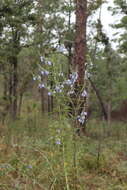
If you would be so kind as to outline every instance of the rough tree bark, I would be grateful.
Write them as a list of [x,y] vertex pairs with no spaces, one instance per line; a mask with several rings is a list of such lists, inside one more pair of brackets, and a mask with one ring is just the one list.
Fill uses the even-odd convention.
[[78,73],[78,84],[79,86],[83,86],[85,81],[84,80],[85,71],[86,55],[86,32],[87,14],[87,0],[75,0],[76,8],[76,29],[75,42],[74,51],[73,64],[75,69]]
[[[84,112],[85,114],[86,98],[81,96],[82,92],[82,89],[84,89],[85,83],[85,71],[86,55],[87,51],[86,38],[86,33],[87,15],[87,0],[75,0],[76,12],[76,29],[75,38],[74,49],[74,53],[72,63],[74,71],[75,72],[79,75],[75,84],[75,93],[76,95],[73,100],[76,107],[76,114],[79,115]],[[79,131],[81,131],[78,133],[85,133],[85,130],[86,122],[82,122],[77,121],[77,126]]]
[[17,117],[17,108],[18,92],[18,55],[20,51],[20,36],[18,30],[14,30],[13,32],[12,30],[12,55],[11,55],[9,60],[10,62],[10,71],[9,88],[10,105],[10,115],[13,120],[15,120]]
[[[72,54],[73,56],[72,51],[72,42],[70,41],[71,42],[67,41],[69,42],[64,46],[67,48],[68,54],[68,76],[69,76],[71,72],[72,62]],[[68,16],[68,32],[71,33],[71,15],[72,17],[71,13],[72,15],[71,9],[69,9]],[[71,8],[72,4],[72,0],[69,1],[69,5]]]
[[17,100],[18,96],[17,93],[18,79],[17,66],[18,68],[17,58],[16,56],[12,56],[10,59],[10,70],[9,83],[9,87],[8,92],[9,90],[8,96],[9,94],[9,98],[10,110],[9,108],[11,118],[14,120],[16,119],[17,113]]

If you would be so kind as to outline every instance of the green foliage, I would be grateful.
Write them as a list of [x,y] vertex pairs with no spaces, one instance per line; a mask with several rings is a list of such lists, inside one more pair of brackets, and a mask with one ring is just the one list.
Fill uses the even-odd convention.
[[124,0],[114,0],[115,8],[113,8],[111,9],[114,16],[115,15],[120,15],[121,17],[121,18],[118,23],[114,24],[113,27],[117,29],[120,29],[118,30],[123,32],[121,33],[120,31],[120,35],[119,39],[116,40],[120,42],[119,44],[119,47],[118,47],[121,53],[126,53],[126,46],[127,42],[126,40],[127,32],[126,34],[127,22],[127,10],[126,12],[127,8],[126,1]]
[[[127,152],[126,139],[127,135],[126,124],[119,123],[119,125],[114,123],[109,129],[106,123],[92,121],[88,124],[89,128],[87,137],[80,138],[74,134],[70,123],[64,116],[58,120],[51,118],[47,124],[47,119],[42,117],[37,113],[37,109],[33,108],[31,113],[24,114],[23,119],[16,122],[17,123],[12,123],[7,126],[3,130],[5,137],[1,138],[0,145],[1,156],[0,161],[0,187],[7,190],[16,189],[46,189],[52,188],[54,190],[60,189],[73,190],[77,188],[82,190],[91,188],[98,190],[103,188],[104,190],[111,189],[126,189],[127,183],[126,184],[127,170],[126,158]],[[31,123],[27,123],[29,119],[32,119]],[[36,131],[34,131],[36,122]],[[27,129],[31,127],[31,131]],[[5,132],[9,130],[9,134]],[[8,142],[6,138],[8,135]],[[108,135],[110,131],[110,137]],[[118,131],[116,132],[116,127]]]
[[[18,62],[18,106],[20,102],[20,96],[23,95],[23,104],[20,116],[18,119],[12,122],[8,116],[4,120],[0,125],[0,151],[1,155],[0,160],[0,189],[5,190],[21,189],[36,190],[40,189],[61,190],[100,190],[113,190],[127,189],[127,164],[126,160],[127,152],[127,127],[125,123],[111,123],[110,129],[105,123],[95,120],[89,120],[86,136],[79,137],[73,123],[73,118],[68,118],[68,102],[70,97],[66,96],[66,90],[61,94],[57,94],[54,98],[54,108],[52,112],[45,115],[41,113],[40,96],[37,83],[33,81],[33,75],[44,69],[48,70],[50,75],[47,81],[48,88],[53,81],[53,87],[58,84],[62,83],[64,79],[68,77],[69,65],[69,56],[72,56],[75,33],[74,24],[71,20],[75,7],[73,1],[53,0],[36,1],[24,0],[19,1],[9,0],[2,0],[0,6],[0,70],[2,74],[0,77],[0,85],[1,89],[0,96],[0,117],[8,111],[6,96],[6,84],[8,89],[8,82],[12,73],[10,61],[11,56],[16,55]],[[97,25],[99,34],[91,43],[93,45],[89,48],[88,65],[92,80],[94,81],[105,103],[111,100],[113,110],[126,98],[126,57],[120,56],[119,51],[113,50],[107,36],[103,31],[103,27],[99,21]],[[126,18],[124,1],[115,1],[125,15],[117,27],[121,27],[126,29],[127,18]],[[91,14],[99,8],[103,1],[98,0],[96,1],[88,1],[89,14]],[[95,113],[99,113],[97,100],[91,90],[90,99],[90,103]],[[126,31],[121,37],[123,42],[121,48],[122,52],[126,52]],[[53,63],[51,67],[45,65],[40,62],[40,55]],[[59,46],[65,46],[65,52],[59,52]],[[94,49],[94,44],[96,40],[98,44],[97,50]],[[110,90],[113,95],[109,94]]]

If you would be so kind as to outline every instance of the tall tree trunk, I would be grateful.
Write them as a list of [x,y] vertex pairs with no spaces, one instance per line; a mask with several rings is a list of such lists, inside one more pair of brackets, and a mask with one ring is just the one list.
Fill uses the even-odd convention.
[[83,86],[85,81],[84,80],[85,71],[86,53],[86,32],[87,14],[87,0],[75,0],[76,6],[76,29],[75,44],[74,51],[73,64],[76,72],[77,70],[78,74],[78,84],[79,86]]
[[[44,20],[42,12],[44,4],[43,6],[43,0],[38,0],[38,23],[36,29],[36,30],[39,35],[39,40],[38,38],[40,47],[39,49],[40,55],[44,55],[45,52],[44,51],[43,42],[42,44],[41,39],[43,35],[43,20]],[[42,114],[47,114],[49,110],[50,112],[51,110],[51,105],[50,107],[51,100],[52,99],[48,97],[48,92],[46,88],[42,88],[40,91],[41,99],[41,108]],[[46,87],[47,83],[47,76],[42,76],[41,78],[43,85],[44,83]]]
[[[82,94],[82,90],[84,89],[85,83],[85,72],[86,54],[87,49],[86,46],[86,33],[87,15],[87,0],[75,0],[76,8],[76,29],[75,40],[74,49],[73,62],[72,62],[74,70],[78,75],[77,82],[76,80],[75,87],[75,93],[76,95],[73,100],[76,107],[76,116],[82,117],[82,113],[86,114],[86,97],[83,97]],[[86,120],[79,120],[75,122],[77,122],[77,126],[79,129],[81,133],[85,133]]]
[[18,79],[17,66],[18,68],[17,57],[15,56],[13,56],[12,60],[13,72],[12,77],[13,81],[12,90],[12,117],[15,121],[17,114],[17,97],[18,99],[17,91],[18,83]]
[[21,92],[19,98],[18,111],[18,116],[20,119],[22,105],[23,101],[23,92]]
[[[68,52],[68,76],[69,76],[71,72],[72,62],[72,42],[68,42],[67,48]],[[69,9],[68,16],[68,30],[70,34],[71,32],[71,16],[72,12],[71,14],[71,9]],[[69,5],[71,8],[72,2],[72,0],[69,1]]]
[[[49,113],[53,112],[54,104],[53,105],[54,101],[52,94],[51,96],[48,96],[48,111]],[[53,79],[50,83],[51,88],[53,91]]]
[[[45,88],[41,88],[41,104],[42,112],[43,114],[47,114],[49,109],[48,102],[48,90]],[[42,82],[46,87],[47,81],[47,76],[42,76]]]
[[111,116],[112,104],[112,100],[111,102],[112,98],[112,73],[111,75],[112,72],[111,67],[111,63],[110,56],[107,60],[107,66],[108,80],[107,81],[109,89],[108,90],[108,99],[107,104],[108,102],[107,109],[108,125],[110,128],[111,120]]
[[6,100],[7,98],[8,86],[7,82],[8,84],[8,79],[6,74],[4,74],[4,88],[3,95]]
[[11,58],[9,61],[10,65],[9,72],[9,81],[8,90],[9,104],[10,105],[9,112],[11,116],[12,108],[12,92],[13,80],[13,76],[12,78],[13,73],[11,61]]
[[10,114],[12,119],[15,120],[17,117],[17,108],[18,92],[18,88],[17,90],[18,86],[18,55],[21,50],[20,47],[20,34],[17,28],[16,31],[13,27],[12,29],[12,53],[11,51],[12,55],[10,57],[10,68],[11,72],[10,77],[10,84],[9,91],[10,91],[9,95],[10,93],[9,97],[10,95],[11,112]]

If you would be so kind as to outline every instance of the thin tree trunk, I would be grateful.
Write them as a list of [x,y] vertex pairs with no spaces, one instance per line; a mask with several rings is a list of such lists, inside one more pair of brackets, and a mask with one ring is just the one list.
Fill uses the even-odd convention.
[[18,92],[18,88],[17,90],[18,86],[18,55],[21,49],[20,48],[20,34],[18,30],[19,29],[16,29],[12,28],[12,52],[11,52],[12,54],[9,61],[10,61],[11,72],[10,77],[10,88],[9,86],[10,94],[10,98],[11,108],[11,112],[10,114],[13,120],[15,120],[17,117],[17,108]]
[[[69,76],[71,72],[72,62],[72,42],[71,42],[67,44],[69,45],[67,47],[68,53],[68,76]],[[69,9],[68,18],[68,30],[70,34],[71,31],[71,9]],[[69,2],[69,6],[71,6],[72,2],[71,0]]]
[[13,69],[13,75],[12,73],[13,77],[12,94],[12,118],[15,120],[17,116],[17,100],[18,96],[17,93],[18,79],[17,66],[18,66],[17,62],[17,58],[15,55],[12,60],[13,62],[12,61]]
[[110,54],[110,47],[111,49],[110,44],[108,44],[105,50],[105,52],[106,50],[108,54],[107,57],[108,55],[107,62],[107,71],[108,77],[107,81],[109,89],[108,90],[108,98],[107,102],[108,100],[107,113],[108,125],[110,128],[111,120],[111,115],[112,103],[111,99],[112,101],[112,74],[111,61],[112,61],[109,52]]
[[107,117],[107,112],[106,112],[104,104],[102,99],[98,90],[91,79],[89,77],[88,80],[89,80],[92,87],[95,92],[101,107],[103,115],[105,120],[107,120],[108,116]]
[[111,120],[111,101],[109,99],[108,103],[107,110],[108,115],[107,113],[108,119],[108,125],[110,128]]
[[8,84],[8,79],[5,73],[4,78],[4,90],[3,95],[6,100],[7,98],[8,90],[8,86],[7,82]]
[[[44,113],[44,114],[48,113],[49,106],[48,105],[48,90],[46,88],[42,88],[41,91],[41,103],[42,113]],[[45,86],[46,86],[47,82],[47,76],[43,76],[45,77],[42,77],[42,81]]]
[[23,100],[23,93],[21,93],[19,97],[19,101],[18,110],[18,117],[20,117],[21,113],[22,104]]
[[[42,114],[47,114],[50,109],[51,111],[50,102],[51,98],[48,97],[48,90],[46,88],[42,88],[40,91],[41,97],[41,108]],[[38,3],[38,23],[36,29],[36,31],[40,34],[40,38],[41,38],[41,33],[43,36],[43,16],[42,12],[43,8],[43,0],[39,0]],[[47,76],[42,76],[42,80],[41,78],[43,84],[46,86],[47,84]],[[41,42],[40,44],[40,48],[39,50],[41,55],[44,54],[43,44]],[[40,39],[38,40],[40,41]]]
[[12,90],[13,86],[12,88],[13,84],[13,79],[12,74],[13,70],[12,69],[11,61],[10,59],[10,63],[9,76],[9,89],[8,90],[9,102],[10,107],[9,110],[11,116],[12,108]]
[[3,86],[4,84],[3,88],[4,88],[3,94],[3,98],[4,104],[3,111],[2,116],[3,114],[2,121],[3,125],[5,120],[7,113],[8,115],[8,111],[10,107],[8,95],[8,78],[5,72],[4,77],[4,81]]
[[[48,97],[48,111],[49,113],[53,112],[53,106],[54,108],[53,101],[53,96],[51,95],[49,96]],[[53,82],[52,80],[50,84],[52,90],[53,87]]]

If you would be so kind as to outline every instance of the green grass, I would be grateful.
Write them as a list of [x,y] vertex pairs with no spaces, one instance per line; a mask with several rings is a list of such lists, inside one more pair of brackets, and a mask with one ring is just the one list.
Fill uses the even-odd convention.
[[113,123],[109,128],[105,123],[93,120],[88,123],[87,130],[87,136],[83,137],[75,136],[73,127],[69,123],[67,119],[62,116],[58,120],[51,118],[42,118],[38,112],[34,111],[14,122],[9,123],[4,126],[1,125],[0,150],[0,190],[74,190],[127,190],[127,128],[126,124],[120,123]]

